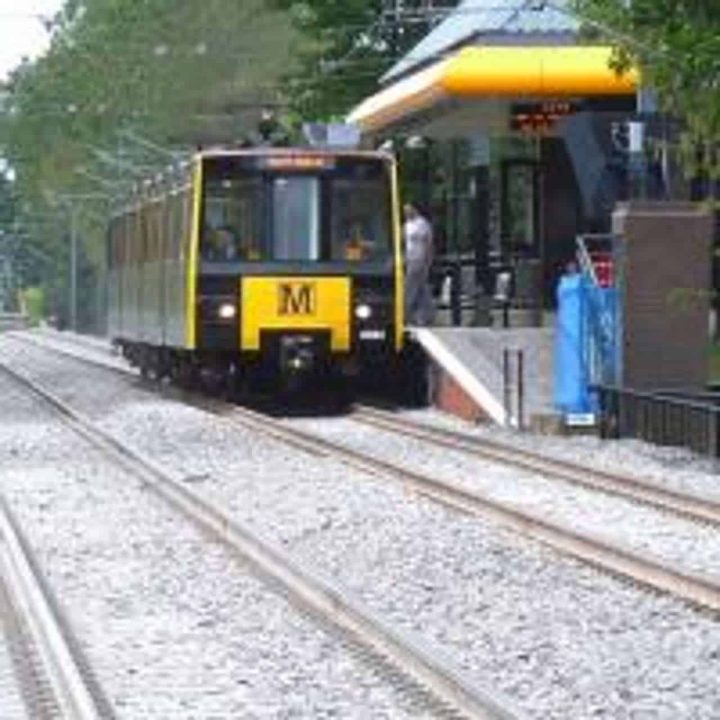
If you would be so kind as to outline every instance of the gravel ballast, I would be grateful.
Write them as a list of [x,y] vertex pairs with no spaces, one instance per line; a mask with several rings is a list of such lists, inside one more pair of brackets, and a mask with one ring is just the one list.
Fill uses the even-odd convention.
[[78,437],[0,378],[3,411],[0,426],[0,473],[2,488],[37,554],[42,569],[66,613],[118,718],[288,718],[292,717],[409,718],[434,716],[372,665],[353,646],[327,632],[273,591],[225,548],[209,540]]
[[715,459],[702,456],[687,449],[678,447],[665,447],[634,439],[604,440],[592,435],[564,437],[525,432],[521,433],[491,424],[470,424],[434,409],[402,410],[402,416],[432,426],[453,430],[489,440],[512,445],[555,458],[588,465],[594,469],[621,473],[677,491],[720,500],[720,463]]
[[[469,435],[516,446],[552,457],[587,464],[593,468],[622,473],[678,491],[720,500],[720,463],[715,459],[704,457],[684,448],[659,446],[642,441],[629,439],[609,441],[593,436],[564,437],[541,435],[529,432],[520,433],[491,424],[473,425],[431,408],[419,410],[405,410],[400,413],[412,420],[438,427],[462,432]],[[108,341],[97,337],[81,336],[46,330],[37,339],[67,350],[81,353],[118,367],[129,367],[122,359],[112,352]]]
[[[19,687],[19,681],[11,652],[11,643],[10,634],[12,630],[10,625],[11,621],[10,614],[9,597],[3,584],[2,577],[0,577],[0,707],[2,711],[1,717],[5,720],[31,720]],[[3,568],[0,564],[0,573]]]
[[354,449],[407,467],[420,469],[434,477],[454,482],[493,499],[580,532],[584,532],[641,553],[645,553],[693,572],[720,580],[720,537],[717,526],[699,525],[615,496],[611,496],[564,482],[545,478],[541,475],[469,456],[465,453],[407,437],[348,419],[293,421],[293,425]]
[[[265,438],[259,433],[240,430],[193,408],[148,394],[107,373],[61,358],[44,361],[43,376],[84,411],[158,461],[184,473],[195,489],[224,504],[240,519],[249,522],[357,591],[370,605],[442,646],[466,668],[519,702],[531,718],[710,718],[720,716],[720,701],[716,680],[720,667],[720,628],[715,619],[668,597],[656,595],[604,575],[484,521],[459,515],[404,493],[396,484],[374,479],[329,460],[309,456]],[[385,445],[384,435],[375,435],[374,451]]]

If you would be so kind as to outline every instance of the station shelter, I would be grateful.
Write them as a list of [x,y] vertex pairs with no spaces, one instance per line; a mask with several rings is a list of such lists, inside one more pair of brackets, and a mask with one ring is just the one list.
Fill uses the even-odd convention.
[[[512,276],[514,305],[538,310],[524,316],[529,325],[540,322],[543,308],[553,307],[555,286],[563,265],[575,255],[575,237],[582,233],[608,231],[615,202],[624,199],[627,185],[625,121],[635,113],[639,78],[634,68],[621,73],[612,68],[613,49],[593,43],[563,0],[550,2],[519,0],[464,0],[381,79],[381,88],[353,109],[347,120],[358,124],[367,145],[392,147],[400,158],[404,196],[422,206],[434,224],[440,269],[450,269],[458,295],[490,304],[503,290],[497,279]],[[458,309],[453,321],[483,324],[488,313],[473,314],[466,322]],[[441,276],[438,296],[446,288]]]

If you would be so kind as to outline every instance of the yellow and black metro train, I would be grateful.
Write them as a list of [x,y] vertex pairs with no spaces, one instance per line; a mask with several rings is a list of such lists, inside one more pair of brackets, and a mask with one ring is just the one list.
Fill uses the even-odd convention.
[[382,153],[267,148],[250,150],[210,150],[197,153],[185,166],[144,185],[141,193],[112,217],[109,232],[109,325],[111,336],[127,358],[144,373],[187,382],[208,372],[236,382],[260,377],[284,384],[309,374],[353,375],[364,372],[383,373],[393,383],[404,373],[403,268],[397,174],[394,158]]

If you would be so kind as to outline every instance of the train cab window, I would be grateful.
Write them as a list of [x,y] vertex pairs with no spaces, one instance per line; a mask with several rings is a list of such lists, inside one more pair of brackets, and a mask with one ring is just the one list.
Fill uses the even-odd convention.
[[320,260],[320,236],[319,207],[320,185],[318,177],[292,176],[274,177],[273,184],[273,259],[283,261]]
[[203,259],[214,262],[256,261],[266,259],[267,254],[263,245],[263,188],[262,179],[255,177],[225,177],[206,181],[201,254]]
[[389,182],[383,177],[360,179],[351,177],[339,177],[332,180],[331,199],[332,260],[357,262],[383,260],[391,254],[391,223]]

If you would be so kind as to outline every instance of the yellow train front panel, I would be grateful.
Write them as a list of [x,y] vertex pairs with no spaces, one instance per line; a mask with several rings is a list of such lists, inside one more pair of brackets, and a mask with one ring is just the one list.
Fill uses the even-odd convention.
[[286,277],[246,277],[241,280],[241,351],[259,351],[261,347],[261,332],[266,331],[326,331],[330,333],[331,350],[335,352],[349,352],[351,347],[351,280],[347,277],[317,277],[290,276]]

